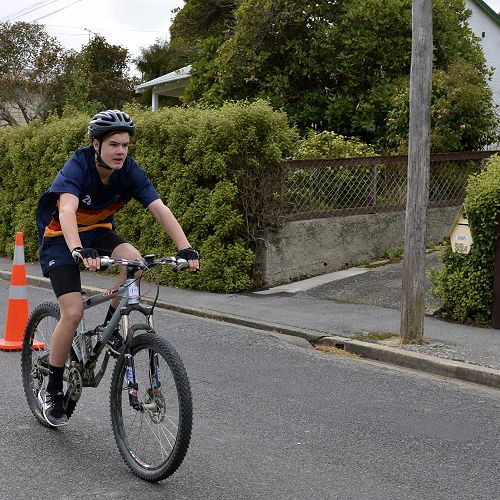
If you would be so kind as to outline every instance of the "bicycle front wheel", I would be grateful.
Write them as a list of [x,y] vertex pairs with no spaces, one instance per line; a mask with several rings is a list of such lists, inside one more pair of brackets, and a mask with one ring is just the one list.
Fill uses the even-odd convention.
[[[130,352],[132,361],[127,362],[125,356],[120,356],[115,365],[112,377],[110,397],[110,406],[112,426],[118,448],[125,462],[134,473],[142,479],[150,481],[159,481],[173,474],[181,464],[187,452],[190,442],[192,426],[192,402],[189,381],[181,359],[170,343],[150,332],[140,334],[132,340]],[[134,367],[137,394],[130,395],[125,373],[132,362]]]

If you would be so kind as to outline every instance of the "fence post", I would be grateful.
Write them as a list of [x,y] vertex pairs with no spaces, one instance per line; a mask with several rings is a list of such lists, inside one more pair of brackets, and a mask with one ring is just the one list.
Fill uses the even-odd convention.
[[378,169],[378,165],[379,164],[376,163],[372,164],[371,174],[370,191],[369,207],[370,205],[373,209],[376,207],[377,203],[377,181]]
[[493,280],[493,291],[492,314],[492,327],[495,329],[500,329],[500,213],[497,217],[497,230],[496,228],[497,236],[495,247],[494,273]]

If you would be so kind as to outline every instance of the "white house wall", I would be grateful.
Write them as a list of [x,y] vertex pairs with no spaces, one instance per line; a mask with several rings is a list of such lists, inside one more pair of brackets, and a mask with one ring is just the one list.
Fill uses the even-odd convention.
[[496,68],[492,80],[490,83],[493,93],[494,102],[500,107],[500,25],[492,19],[472,0],[467,0],[466,5],[472,12],[469,22],[473,31],[481,40],[481,44],[489,67]]

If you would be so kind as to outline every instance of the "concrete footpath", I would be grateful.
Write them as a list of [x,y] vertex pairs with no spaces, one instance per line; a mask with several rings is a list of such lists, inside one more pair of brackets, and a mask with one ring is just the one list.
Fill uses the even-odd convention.
[[[427,315],[425,319],[425,337],[429,342],[424,345],[401,345],[399,341],[400,312],[398,302],[401,286],[401,262],[370,269],[356,268],[258,292],[219,294],[161,286],[157,306],[184,313],[292,336],[299,342],[334,346],[366,358],[500,389],[500,330],[481,328],[444,321]],[[83,288],[90,292],[107,289],[113,285],[113,278],[103,274],[84,272],[82,276]],[[26,263],[28,284],[50,288],[50,282],[42,276],[38,263]],[[10,259],[0,258],[0,278],[10,281],[11,263]],[[435,265],[436,257],[430,256],[430,266]],[[432,299],[426,297],[426,302],[432,308]]]

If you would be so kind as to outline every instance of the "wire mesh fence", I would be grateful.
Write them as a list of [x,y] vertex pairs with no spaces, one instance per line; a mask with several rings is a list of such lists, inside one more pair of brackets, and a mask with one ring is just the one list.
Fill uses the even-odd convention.
[[[407,180],[407,156],[387,156],[385,157],[370,157],[323,160],[297,160],[286,162],[285,169],[284,197],[286,208],[287,219],[295,220],[343,215],[405,210],[406,206]],[[486,159],[493,155],[495,151],[431,154],[429,188],[429,207],[451,206],[463,204],[468,177],[473,173],[480,172]]]

